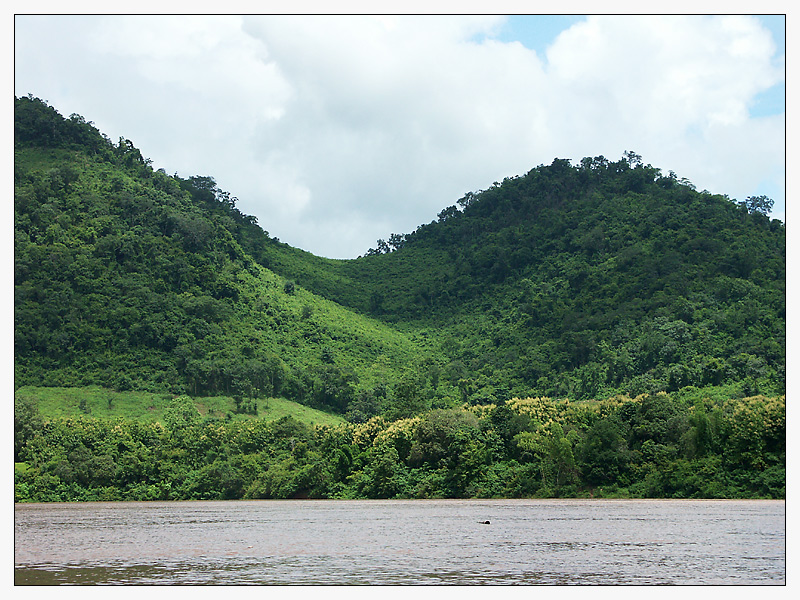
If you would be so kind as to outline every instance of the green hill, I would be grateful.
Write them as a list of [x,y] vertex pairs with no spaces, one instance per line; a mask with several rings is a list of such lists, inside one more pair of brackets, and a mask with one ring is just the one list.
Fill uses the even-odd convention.
[[691,183],[642,163],[640,157],[630,153],[616,163],[597,156],[574,167],[562,159],[468,196],[440,213],[438,221],[422,226],[409,235],[392,235],[393,243],[350,262],[279,261],[279,247],[265,254],[279,272],[325,294],[344,305],[392,324],[435,329],[452,381],[459,381],[465,397],[477,401],[510,393],[588,398],[734,384],[744,393],[780,393],[785,386],[785,225],[766,216],[769,200],[759,196],[741,202],[695,190]]
[[362,257],[347,261],[323,259],[278,242],[235,207],[235,200],[209,177],[182,178],[155,171],[128,140],[112,143],[78,115],[66,120],[40,101],[23,97],[16,103],[15,190],[16,377],[20,385],[103,385],[114,388],[211,394],[279,395],[345,412],[350,404],[366,413],[396,405],[395,385],[410,408],[450,405],[454,399],[478,403],[528,394],[580,399],[735,384],[746,394],[782,392],[785,386],[785,226],[765,216],[763,197],[741,202],[695,190],[690,183],[645,164],[632,152],[615,163],[600,156],[573,166],[563,159],[469,195],[441,212],[438,220],[404,236],[395,234]]
[[418,376],[432,360],[424,345],[375,319],[344,308],[263,267],[242,248],[275,243],[205,176],[183,179],[155,171],[127,139],[114,145],[81,118],[62,119],[55,110],[34,99],[17,100],[15,167],[15,385],[60,386],[100,385],[119,391],[141,391],[257,397],[280,396],[342,413],[357,399],[370,414],[394,387],[413,381],[415,395],[426,387]]
[[615,162],[596,156],[575,165],[560,159],[466,196],[409,235],[392,234],[356,260],[328,260],[276,241],[208,176],[182,177],[155,170],[128,139],[114,143],[78,114],[65,119],[45,102],[29,97],[15,99],[14,243],[15,393],[15,500],[24,501],[325,497],[329,498],[594,496],[617,497],[785,497],[785,226],[767,216],[772,201],[761,196],[737,201],[695,190],[691,183],[646,164],[632,152]]

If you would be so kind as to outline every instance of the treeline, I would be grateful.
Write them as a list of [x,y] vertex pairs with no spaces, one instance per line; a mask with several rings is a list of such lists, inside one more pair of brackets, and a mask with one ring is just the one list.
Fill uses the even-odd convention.
[[411,418],[392,421],[377,417],[361,424],[311,428],[293,419],[233,421],[202,418],[189,396],[176,397],[159,423],[89,418],[43,420],[32,403],[19,401],[15,406],[15,498],[17,502],[274,498],[477,498],[506,497],[776,498],[785,498],[785,398],[756,397],[718,401],[707,399],[688,402],[659,393],[635,398],[619,397],[600,402],[580,403],[542,398],[514,399],[502,404],[428,411]]

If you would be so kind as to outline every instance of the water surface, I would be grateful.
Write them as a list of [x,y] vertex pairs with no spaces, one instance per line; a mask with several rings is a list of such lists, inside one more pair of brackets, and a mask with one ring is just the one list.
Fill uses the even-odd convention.
[[785,584],[785,501],[561,500],[456,500],[362,501],[284,501],[115,502],[109,503],[19,504],[15,506],[15,584],[326,584],[330,585],[389,584],[596,584],[723,584],[742,585]]

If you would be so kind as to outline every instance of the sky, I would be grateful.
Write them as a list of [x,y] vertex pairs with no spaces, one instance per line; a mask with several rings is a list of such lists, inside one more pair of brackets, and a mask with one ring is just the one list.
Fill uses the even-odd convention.
[[410,233],[470,191],[477,191],[562,157],[577,163],[587,156],[619,160],[627,149],[641,155],[645,163],[690,180],[697,188],[739,200],[764,193],[775,201],[772,217],[785,220],[786,142],[785,99],[785,18],[742,15],[246,15],[17,15],[14,20],[14,94],[40,97],[66,117],[77,112],[115,141],[124,136],[168,174],[210,176],[275,238],[323,257],[354,259],[394,233]]

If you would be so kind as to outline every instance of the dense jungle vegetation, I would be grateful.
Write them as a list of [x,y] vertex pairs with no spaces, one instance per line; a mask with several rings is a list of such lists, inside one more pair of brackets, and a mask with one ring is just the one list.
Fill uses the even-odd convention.
[[415,417],[390,421],[378,416],[365,423],[310,427],[291,417],[226,421],[202,418],[192,399],[184,395],[173,400],[160,421],[98,418],[42,418],[31,403],[20,403],[16,416],[15,501],[55,501],[284,498],[587,497],[785,498],[785,399],[750,398],[686,403],[662,393],[633,398],[615,398],[590,404],[540,398],[516,399],[500,405],[432,410]]
[[[562,159],[465,196],[410,234],[392,234],[356,260],[328,260],[278,242],[208,176],[179,177],[154,168],[126,138],[114,143],[78,114],[65,118],[46,103],[31,96],[15,99],[14,243],[15,325],[15,496],[18,501],[184,498],[560,496],[591,495],[671,497],[784,497],[785,486],[785,225],[768,217],[771,200],[752,196],[740,202],[694,189],[691,183],[646,164],[631,151],[617,161],[588,157],[575,166]],[[36,389],[106,390],[120,412],[101,415],[84,401],[68,416],[37,400]],[[267,417],[267,398],[297,403],[338,417],[327,425],[311,425],[298,416]],[[136,394],[149,394],[166,405],[156,421],[127,415],[120,407]],[[211,397],[226,398],[219,414],[197,409]]]

